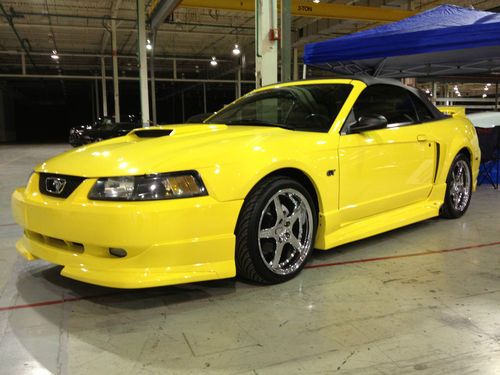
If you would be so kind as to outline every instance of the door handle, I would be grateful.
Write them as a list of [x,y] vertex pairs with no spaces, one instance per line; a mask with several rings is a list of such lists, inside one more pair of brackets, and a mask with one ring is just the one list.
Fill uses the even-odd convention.
[[423,142],[427,141],[427,139],[426,135],[418,135],[417,138],[418,142]]

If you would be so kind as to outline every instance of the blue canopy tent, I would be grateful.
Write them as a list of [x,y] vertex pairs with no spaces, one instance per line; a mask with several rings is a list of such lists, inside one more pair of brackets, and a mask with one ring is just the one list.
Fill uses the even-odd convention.
[[304,63],[341,74],[367,74],[382,77],[412,77],[436,75],[449,75],[471,73],[491,73],[500,70],[500,14],[476,10],[450,5],[443,5],[400,21],[330,40],[306,45],[304,55]]

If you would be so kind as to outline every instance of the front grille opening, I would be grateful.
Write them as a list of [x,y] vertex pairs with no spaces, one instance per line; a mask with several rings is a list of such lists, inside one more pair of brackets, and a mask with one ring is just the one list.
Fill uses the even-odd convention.
[[74,253],[80,253],[80,254],[84,252],[84,245],[80,243],[69,241],[48,236],[35,232],[26,230],[25,235],[30,239],[37,242],[41,243],[63,250],[70,251]]
[[44,173],[39,173],[40,176],[39,181],[39,190],[42,194],[54,197],[61,198],[66,198],[70,196],[80,185],[85,179],[84,177]]

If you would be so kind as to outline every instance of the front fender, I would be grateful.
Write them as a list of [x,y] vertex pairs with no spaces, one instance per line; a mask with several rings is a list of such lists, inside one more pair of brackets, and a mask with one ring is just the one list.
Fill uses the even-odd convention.
[[217,164],[209,168],[204,168],[200,172],[207,188],[209,195],[220,201],[225,201],[245,199],[251,190],[265,177],[277,171],[285,169],[294,169],[300,171],[310,180],[316,191],[320,212],[338,208],[338,178],[335,172],[333,176],[327,176],[327,170],[337,170],[337,152],[331,152],[331,158],[320,157],[319,153],[305,156],[301,159],[281,158],[274,157],[258,163],[254,160],[244,160],[240,162],[221,165]]

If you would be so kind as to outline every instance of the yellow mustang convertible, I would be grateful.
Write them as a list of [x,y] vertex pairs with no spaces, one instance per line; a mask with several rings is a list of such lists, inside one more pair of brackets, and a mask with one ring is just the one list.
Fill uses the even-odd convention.
[[397,82],[364,78],[346,78],[295,82],[270,86],[253,91],[215,114],[202,124],[163,126],[135,130],[125,136],[81,147],[55,157],[36,167],[26,187],[17,189],[12,196],[13,217],[25,229],[16,249],[29,260],[40,258],[62,266],[62,275],[89,283],[120,288],[138,288],[232,277],[236,275],[261,283],[285,282],[300,272],[314,248],[323,250],[436,216],[458,218],[467,210],[476,182],[480,156],[475,130],[466,118],[444,116],[421,93]]

